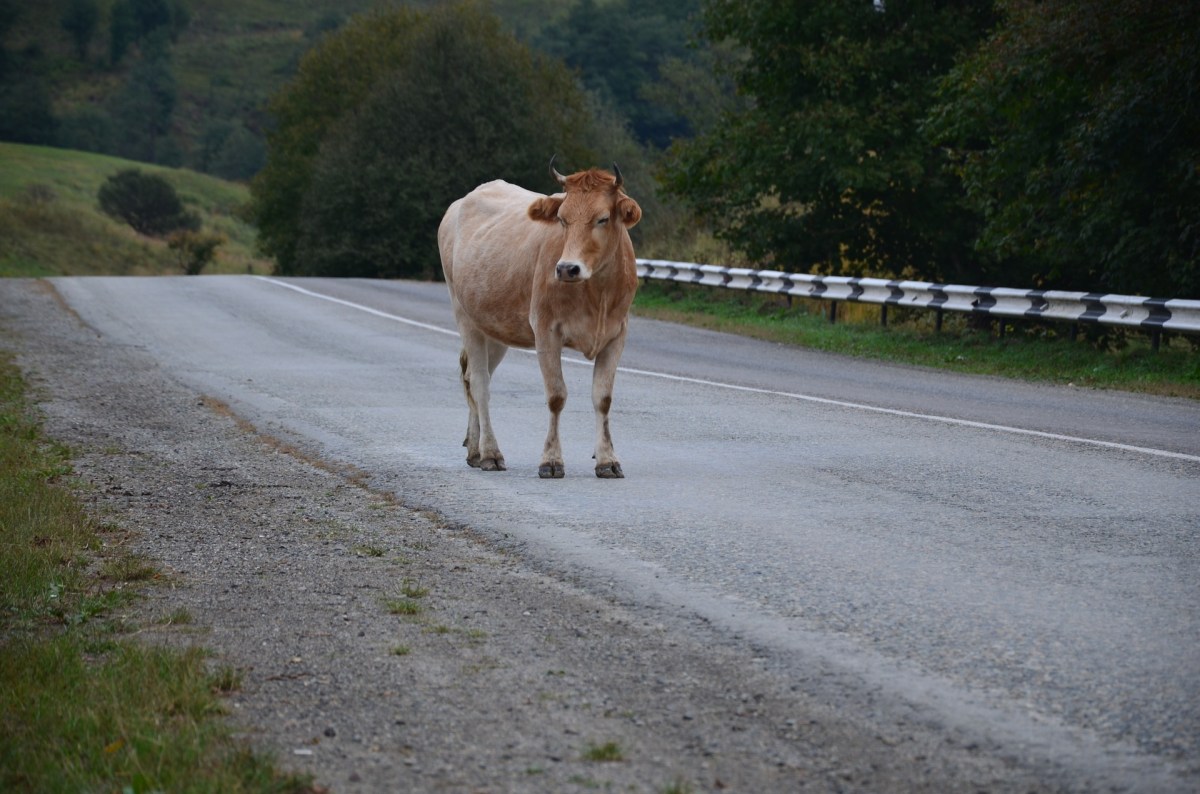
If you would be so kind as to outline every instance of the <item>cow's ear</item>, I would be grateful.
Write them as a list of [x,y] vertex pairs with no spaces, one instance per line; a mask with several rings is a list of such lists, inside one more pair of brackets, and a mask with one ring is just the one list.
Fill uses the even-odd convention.
[[622,196],[618,201],[616,205],[617,212],[623,223],[626,228],[631,228],[639,222],[642,216],[642,211],[636,201],[626,196]]
[[563,201],[562,197],[550,196],[546,196],[533,201],[527,211],[529,218],[535,221],[550,222],[557,222],[558,218],[558,211]]

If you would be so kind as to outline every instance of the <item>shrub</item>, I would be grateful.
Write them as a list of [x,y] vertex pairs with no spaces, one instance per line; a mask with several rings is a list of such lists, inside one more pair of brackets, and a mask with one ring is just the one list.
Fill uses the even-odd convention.
[[108,179],[101,187],[98,195],[100,207],[106,214],[126,222],[138,232],[152,236],[161,236],[173,231],[183,229],[195,231],[199,228],[200,222],[198,216],[185,210],[174,188],[163,177],[144,173],[136,169],[129,169],[120,172]]
[[200,232],[187,229],[171,232],[167,239],[168,246],[175,254],[178,265],[186,275],[198,275],[213,260],[217,248],[225,241],[224,237],[218,234]]

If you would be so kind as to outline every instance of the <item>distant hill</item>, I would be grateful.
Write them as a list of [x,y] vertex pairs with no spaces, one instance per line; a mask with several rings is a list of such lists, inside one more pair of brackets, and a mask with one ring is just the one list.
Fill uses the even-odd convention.
[[[305,52],[353,15],[380,6],[428,7],[441,0],[43,0],[0,0],[0,140],[59,146],[191,169],[243,181],[259,170],[265,158],[265,132],[270,128],[267,101],[293,74]],[[634,0],[478,0],[496,13],[510,30],[532,46],[564,59],[598,99],[624,118],[642,142],[665,146],[667,135],[687,128],[678,108],[683,84],[693,89],[704,70],[682,65],[697,54],[687,46],[700,0],[665,0],[647,5]]]
[[248,199],[247,187],[188,170],[164,168],[97,154],[18,144],[0,143],[0,277],[38,277],[58,275],[152,275],[181,272],[165,241],[140,235],[100,211],[96,193],[105,180],[122,169],[133,168],[162,175],[176,190],[187,208],[199,216],[204,230],[221,234],[226,240],[217,251],[215,262],[204,272],[225,273],[268,273],[272,264],[254,255],[255,230],[237,217],[238,208]]
[[[0,84],[0,117],[0,138],[111,153],[245,179],[262,163],[267,99],[289,78],[305,50],[349,15],[373,6],[373,0],[46,0],[39,3],[0,0]],[[178,22],[162,25],[170,38],[163,54],[149,37],[132,42],[114,65],[112,49],[114,13],[120,4],[168,6],[179,15]],[[99,15],[81,53],[62,21],[73,4],[94,5]],[[169,105],[161,134],[147,133],[164,104]],[[39,121],[43,106],[54,118],[54,129],[48,132]]]

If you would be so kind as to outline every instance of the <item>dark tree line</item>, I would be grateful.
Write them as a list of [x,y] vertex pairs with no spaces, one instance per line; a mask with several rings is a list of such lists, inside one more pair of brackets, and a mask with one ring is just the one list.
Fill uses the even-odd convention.
[[[11,51],[4,45],[11,31],[31,10],[20,0],[0,0],[0,140],[55,146],[112,154],[136,160],[175,166],[191,163],[208,172],[236,180],[252,177],[266,157],[263,140],[243,124],[220,120],[208,126],[202,146],[190,158],[178,131],[179,90],[173,48],[192,18],[186,0],[118,0],[104,5],[96,0],[63,0],[59,24],[72,43],[76,64],[66,66],[61,59],[48,56],[42,44],[35,42]],[[72,103],[62,110],[55,110],[56,77],[61,91],[62,74],[71,70],[109,84],[116,78],[116,90],[104,88],[105,99]]]

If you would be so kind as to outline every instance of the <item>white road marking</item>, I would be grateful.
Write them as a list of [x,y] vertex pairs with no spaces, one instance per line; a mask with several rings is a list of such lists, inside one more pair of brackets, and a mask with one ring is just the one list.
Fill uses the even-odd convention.
[[[942,423],[945,424],[1089,445],[1192,462],[1200,462],[1200,456],[1171,451],[1015,427],[882,407],[791,392],[760,388],[619,366],[618,371],[629,374],[671,381],[797,400],[855,410]],[[442,334],[459,337],[456,331],[377,310],[364,305],[326,295],[276,279],[259,276],[259,280],[309,296],[361,311],[371,315]],[[564,362],[591,367],[591,362],[565,357]],[[535,355],[535,351],[521,350]]]

